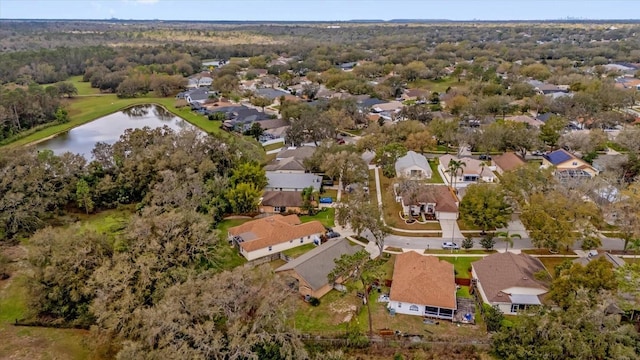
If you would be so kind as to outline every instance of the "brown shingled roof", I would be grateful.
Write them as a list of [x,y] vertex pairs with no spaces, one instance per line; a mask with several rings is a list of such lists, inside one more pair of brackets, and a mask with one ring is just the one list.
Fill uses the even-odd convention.
[[535,279],[535,273],[541,271],[546,271],[545,267],[539,260],[524,253],[516,254],[510,252],[493,254],[471,264],[476,274],[479,282],[483,289],[488,301],[493,302],[511,303],[510,297],[503,290],[515,287],[542,289],[548,292],[548,287],[542,282]]
[[525,164],[524,160],[513,152],[508,152],[494,158],[493,162],[504,171],[510,171],[519,167]]
[[412,251],[397,255],[395,261],[393,279],[389,299],[395,301],[433,306],[452,309],[456,309],[456,286],[455,281],[454,268],[452,264],[445,261],[440,261],[436,256],[425,256]]
[[409,192],[410,190],[400,193],[401,196],[405,205],[417,205],[421,203],[436,203],[436,211],[443,212],[458,212],[457,200],[451,191],[448,186],[440,185],[421,185],[419,192],[414,199],[415,203],[410,203],[412,198]]
[[300,207],[303,205],[302,194],[301,192],[293,191],[265,191],[261,204],[263,205],[270,206]]
[[245,240],[238,244],[246,251],[253,251],[315,234],[323,233],[325,229],[323,225],[318,221],[313,221],[301,224],[300,219],[295,215],[285,216],[281,215],[272,216],[251,221],[235,227],[229,228],[228,233],[233,236],[238,236]]

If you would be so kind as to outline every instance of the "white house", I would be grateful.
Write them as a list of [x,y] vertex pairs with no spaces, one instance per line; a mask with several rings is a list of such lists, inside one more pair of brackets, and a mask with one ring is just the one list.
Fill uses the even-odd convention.
[[397,314],[402,314],[431,317],[442,319],[452,320],[457,307],[455,277],[453,264],[440,260],[434,256],[425,256],[413,251],[409,251],[396,256],[392,284],[390,292],[388,308]]
[[323,225],[318,221],[313,221],[302,224],[297,215],[274,215],[268,217],[255,220],[228,229],[228,238],[229,242],[237,247],[241,255],[248,260],[252,260],[287,250],[295,247],[320,241],[320,236],[324,233],[325,229]]
[[539,260],[524,253],[518,254],[508,252],[494,254],[472,263],[472,285],[473,291],[478,291],[484,303],[498,307],[504,314],[515,315],[520,311],[532,306],[542,305],[541,296],[548,292],[548,286],[543,282],[536,279],[536,273],[541,272],[546,273],[546,269]]
[[413,151],[408,151],[406,155],[397,159],[395,164],[396,176],[399,177],[403,177],[409,179],[430,179],[432,176],[432,171],[427,160],[424,156]]
[[[445,182],[457,188],[463,188],[478,182],[495,182],[496,178],[489,163],[471,158],[460,158],[450,155],[444,155],[439,158],[438,169]],[[451,161],[461,161],[465,164],[458,170],[454,180],[449,170],[449,165]]]

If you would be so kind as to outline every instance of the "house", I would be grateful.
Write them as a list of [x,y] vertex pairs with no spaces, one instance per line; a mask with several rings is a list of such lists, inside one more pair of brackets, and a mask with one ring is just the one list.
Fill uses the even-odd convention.
[[[459,158],[455,156],[446,154],[440,157],[439,162],[438,169],[444,180],[448,183],[457,188],[462,188],[480,181],[485,182],[495,182],[496,178],[489,165],[483,161],[478,160],[471,158]],[[449,165],[451,161],[462,161],[464,164],[453,179],[450,174],[449,170]]]
[[415,89],[405,89],[401,97],[404,101],[426,101],[429,94],[428,90],[421,89],[417,89],[413,88]]
[[202,87],[208,87],[212,85],[213,80],[210,76],[196,75],[197,76],[193,76],[188,79],[187,88],[191,88],[192,89]]
[[253,123],[257,121],[268,120],[269,116],[261,111],[241,105],[240,106],[234,105],[234,106],[219,107],[211,110],[215,113],[220,112],[224,113],[227,120],[223,122],[223,128],[230,131],[243,132],[249,129]]
[[265,191],[259,203],[259,211],[262,213],[269,213],[267,214],[290,212],[298,213],[302,212],[303,201],[302,192],[296,191]]
[[603,258],[612,265],[614,269],[622,267],[626,264],[625,260],[615,255],[611,254],[607,252],[598,253],[597,251],[593,250],[588,253],[586,257],[583,257],[573,260],[573,263],[578,263],[584,266],[586,266],[589,262],[599,260],[597,259]]
[[372,110],[373,112],[378,113],[393,113],[398,112],[405,106],[399,101],[397,101],[393,100],[395,101],[383,102],[385,103],[380,103],[373,105]]
[[492,254],[472,263],[472,285],[473,291],[478,291],[484,303],[497,307],[506,315],[516,315],[520,311],[532,306],[541,305],[542,296],[549,291],[548,285],[536,278],[536,273],[542,272],[548,273],[543,264],[537,259],[525,253],[517,254],[510,252]]
[[546,168],[551,167],[555,167],[555,174],[559,179],[580,178],[591,178],[598,175],[599,171],[589,164],[563,149],[558,149],[543,156],[543,160],[542,167]]
[[421,215],[426,220],[454,220],[458,218],[458,208],[459,202],[448,186],[440,185],[421,184],[417,187],[403,190],[396,189],[396,200],[401,203],[404,216],[420,217]]
[[509,116],[504,119],[506,121],[511,121],[515,122],[524,123],[531,127],[533,127],[538,128],[544,124],[544,122],[527,115],[517,115],[515,116]]
[[389,298],[388,308],[397,314],[403,314],[432,317],[442,319],[452,320],[457,307],[456,300],[456,289],[454,267],[451,263],[439,260],[436,256],[425,256],[413,251],[409,251],[396,256],[393,277]]
[[364,248],[351,242],[344,238],[330,239],[326,242],[282,266],[276,269],[275,272],[281,275],[290,276],[296,280],[296,285],[300,294],[304,296],[308,295],[319,298],[329,292],[333,287],[328,280],[328,276],[335,266],[335,260],[346,254],[352,255]]
[[493,158],[493,162],[496,167],[496,171],[501,175],[507,172],[519,168],[527,163],[519,156],[512,152],[508,152]]
[[348,62],[337,65],[339,68],[344,71],[349,71],[353,70],[354,67],[357,66],[357,62]]
[[195,103],[200,104],[204,104],[208,100],[210,96],[216,94],[209,91],[205,88],[195,88],[197,89],[190,90],[183,93],[177,94],[186,100],[190,105]]
[[320,236],[324,233],[325,229],[323,225],[318,221],[313,221],[302,224],[297,215],[274,215],[268,217],[250,221],[238,226],[232,227],[228,229],[228,238],[229,242],[238,248],[241,255],[248,260],[252,260],[287,250],[295,247],[320,241]]
[[308,173],[284,173],[272,171],[266,171],[266,175],[268,183],[264,191],[301,191],[310,186],[314,188],[314,191],[320,191],[323,177]]
[[269,88],[261,88],[255,90],[255,95],[261,97],[269,99],[273,101],[283,96],[290,95],[289,93],[282,90]]
[[406,155],[397,159],[395,164],[396,176],[399,177],[403,177],[409,179],[430,179],[432,176],[432,171],[428,161],[424,156],[413,151],[408,151]]
[[304,160],[312,156],[316,149],[315,147],[304,146],[300,147],[290,147],[279,152],[274,160],[269,163],[265,168],[266,171],[271,171],[285,173],[306,173],[306,168],[304,165]]
[[568,93],[568,88],[564,86],[560,86],[546,83],[536,80],[530,80],[526,82],[535,88],[538,93],[545,95],[553,93]]

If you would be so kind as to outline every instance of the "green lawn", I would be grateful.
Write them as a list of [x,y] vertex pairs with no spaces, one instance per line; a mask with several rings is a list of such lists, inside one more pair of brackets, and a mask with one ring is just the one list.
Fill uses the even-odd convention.
[[100,94],[100,90],[96,88],[92,88],[90,82],[84,82],[82,81],[83,77],[82,75],[77,75],[79,76],[74,76],[67,79],[67,81],[72,83],[77,89],[78,91],[78,95],[82,96],[83,95],[91,95]]
[[268,151],[279,149],[283,147],[284,145],[284,143],[280,142],[276,143],[263,146],[265,152]]
[[469,287],[467,286],[459,286],[461,287],[457,290],[456,295],[459,298],[472,298],[472,297],[469,292]]
[[251,218],[244,218],[240,219],[226,219],[222,221],[218,224],[217,228],[224,237],[226,237],[228,232],[229,228],[237,226],[252,220]]
[[331,197],[335,203],[337,200],[337,195],[338,191],[334,189],[325,189],[323,193],[322,192],[321,197]]
[[431,179],[428,180],[429,183],[444,183],[444,182],[438,170],[438,165],[437,161],[429,161],[429,165],[432,171],[432,175]]
[[76,97],[72,99],[66,100],[70,121],[66,123],[62,124],[53,123],[40,126],[19,134],[12,138],[3,141],[3,145],[18,146],[29,144],[69,130],[78,126],[118,111],[133,105],[144,104],[157,104],[162,106],[175,115],[182,118],[201,129],[209,133],[216,133],[221,132],[220,125],[221,121],[210,121],[204,116],[192,112],[189,107],[175,108],[175,98],[163,98],[151,96],[128,99],[119,98],[114,94],[106,94],[92,96]]
[[479,260],[483,257],[439,257],[439,259],[452,263],[456,272],[456,277],[461,278],[470,278],[470,273],[471,263]]
[[561,264],[566,260],[567,260],[571,261],[576,259],[574,258],[552,257],[538,257],[538,258],[543,264],[551,276],[553,277],[555,272],[555,267]]
[[335,226],[334,220],[335,216],[335,208],[323,208],[315,215],[311,216],[305,215],[300,217],[300,219],[303,223],[315,220],[320,221],[323,225],[327,227],[331,227]]
[[335,290],[330,291],[320,299],[320,306],[314,307],[300,300],[295,314],[294,323],[294,327],[298,330],[304,332],[337,332],[346,330],[346,325],[343,321],[349,312],[349,308],[358,304],[358,298],[352,293],[342,293]]
[[409,88],[425,88],[433,92],[443,93],[447,91],[445,90],[450,87],[459,87],[464,86],[464,82],[458,82],[456,78],[445,77],[438,80],[434,80],[420,79],[409,83]]
[[78,215],[79,220],[82,221],[82,226],[85,228],[90,229],[103,234],[114,236],[121,233],[126,227],[134,214],[134,205],[124,206],[117,209],[106,210],[98,213],[86,215],[82,214]]
[[287,250],[282,252],[285,255],[295,259],[296,258],[311,250],[317,246],[313,244],[304,244],[304,245],[293,248]]

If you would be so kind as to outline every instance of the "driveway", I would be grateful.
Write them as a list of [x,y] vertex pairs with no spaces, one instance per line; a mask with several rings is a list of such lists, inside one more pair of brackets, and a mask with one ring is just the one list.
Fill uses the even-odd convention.
[[461,232],[458,225],[456,220],[439,220],[442,231],[442,238],[446,239],[450,239],[449,241],[459,242],[459,245],[465,237]]
[[519,215],[515,214],[512,214],[512,217],[505,228],[496,229],[497,232],[507,232],[510,234],[516,234],[520,236],[520,238],[529,238],[529,235],[525,227],[519,218]]

